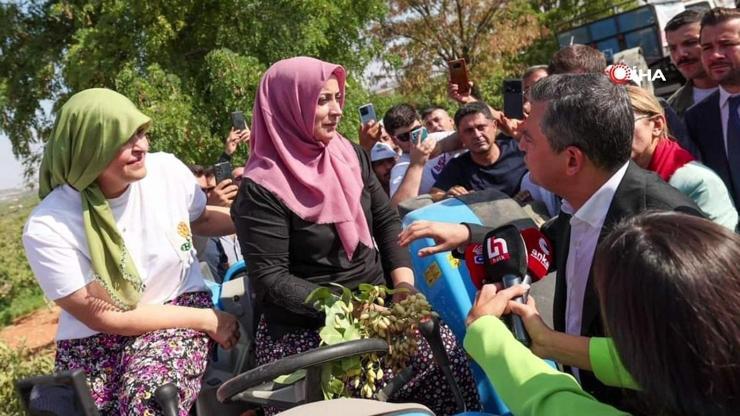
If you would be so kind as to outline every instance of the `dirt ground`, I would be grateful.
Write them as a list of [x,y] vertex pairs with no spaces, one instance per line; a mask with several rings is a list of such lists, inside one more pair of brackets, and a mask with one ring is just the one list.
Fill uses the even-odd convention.
[[33,351],[37,351],[54,346],[54,338],[59,318],[60,308],[56,306],[53,307],[43,307],[26,316],[20,318],[10,325],[5,327],[0,330],[0,340],[7,344],[13,348],[17,348],[24,343],[26,347]]

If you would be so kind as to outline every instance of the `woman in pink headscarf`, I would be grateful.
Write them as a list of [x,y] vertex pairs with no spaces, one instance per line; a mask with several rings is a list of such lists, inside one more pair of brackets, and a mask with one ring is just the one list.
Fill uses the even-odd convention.
[[[397,236],[401,229],[399,219],[373,172],[366,152],[340,135],[337,130],[344,104],[345,72],[341,66],[305,57],[298,57],[277,62],[263,75],[254,107],[250,158],[246,166],[238,196],[232,207],[232,213],[261,316],[256,337],[256,352],[258,365],[319,346],[318,330],[323,324],[324,315],[303,301],[317,287],[338,283],[353,290],[363,283],[384,284],[412,289],[414,281],[408,251],[398,247]],[[422,402],[439,414],[451,413],[455,406],[453,396],[441,373],[429,358],[431,354],[427,342],[419,341],[420,352],[412,364],[418,370],[415,378],[400,391],[394,400]],[[458,382],[462,385],[469,408],[478,407],[478,398],[465,356],[451,332],[445,326],[443,335]]]

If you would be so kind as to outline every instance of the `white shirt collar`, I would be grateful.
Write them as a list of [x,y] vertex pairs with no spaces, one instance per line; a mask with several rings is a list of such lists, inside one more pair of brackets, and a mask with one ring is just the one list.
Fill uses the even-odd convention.
[[739,94],[733,94],[727,91],[721,86],[719,86],[719,94],[720,92],[719,100],[719,104],[720,108],[722,108],[726,105],[728,105],[728,99],[732,97]]
[[561,210],[567,214],[572,214],[571,223],[575,220],[587,223],[594,228],[600,228],[603,224],[615,193],[625,174],[630,161],[628,161],[609,178],[574,214],[572,205],[564,198]]

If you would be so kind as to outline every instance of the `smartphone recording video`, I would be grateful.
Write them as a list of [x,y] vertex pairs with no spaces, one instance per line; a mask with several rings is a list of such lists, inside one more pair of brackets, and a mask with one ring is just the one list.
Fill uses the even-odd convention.
[[232,126],[235,130],[241,131],[239,130],[244,130],[247,128],[246,121],[245,117],[243,112],[239,111],[231,112],[231,116]]
[[410,135],[412,142],[418,145],[428,138],[428,130],[424,127],[419,127],[411,131]]
[[458,92],[462,95],[466,95],[470,93],[469,79],[465,61],[464,59],[457,59],[459,60],[448,61],[448,67],[450,76],[450,80],[452,84],[457,84],[458,88]]
[[373,121],[377,120],[376,114],[372,103],[368,103],[359,107],[360,118],[363,125]]
[[231,163],[227,161],[223,162],[217,163],[213,165],[215,180],[216,178],[216,184],[220,184],[223,180],[228,179],[232,179],[232,173],[233,169]]
[[523,106],[522,83],[520,79],[507,79],[503,81],[503,92],[504,114],[507,118],[514,119],[524,119]]

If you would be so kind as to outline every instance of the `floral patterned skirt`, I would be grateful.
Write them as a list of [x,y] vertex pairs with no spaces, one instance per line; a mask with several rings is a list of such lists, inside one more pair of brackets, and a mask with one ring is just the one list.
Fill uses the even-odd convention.
[[[169,329],[149,332],[135,337],[101,334],[79,339],[63,340],[57,342],[55,369],[59,371],[81,368],[85,371],[93,398],[102,415],[151,415],[162,414],[154,398],[154,392],[159,386],[172,382],[177,385],[179,392],[179,416],[187,416],[200,390],[202,377],[207,364],[212,343],[205,333],[188,329]],[[184,293],[169,304],[201,308],[212,308],[210,292]]]
[[[390,401],[402,403],[407,402],[419,403],[428,407],[437,415],[446,415],[455,413],[456,407],[452,391],[442,372],[434,361],[430,346],[417,329],[417,340],[418,348],[410,363],[416,370],[415,376],[393,396]],[[320,343],[319,330],[307,329],[295,331],[284,335],[278,339],[273,339],[270,335],[266,321],[262,318],[259,324],[255,340],[257,365],[263,365],[273,361],[318,347]],[[466,354],[449,328],[443,323],[441,329],[441,337],[452,367],[453,374],[462,392],[468,410],[472,411],[480,409],[479,397]],[[382,383],[378,383],[379,390],[394,377],[392,370],[384,365]],[[265,408],[265,415],[277,413],[279,409]],[[353,395],[360,398],[360,391],[355,391]]]

